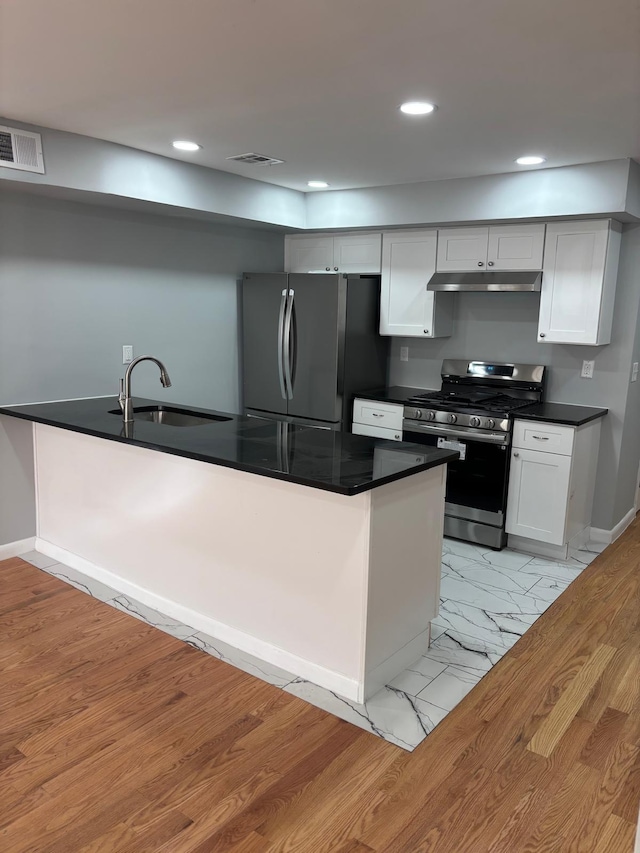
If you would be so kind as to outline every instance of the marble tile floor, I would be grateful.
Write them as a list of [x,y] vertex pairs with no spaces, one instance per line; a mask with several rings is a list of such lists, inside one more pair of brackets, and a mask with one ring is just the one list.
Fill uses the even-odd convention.
[[496,552],[469,543],[445,539],[443,548],[440,614],[432,624],[432,643],[429,651],[381,691],[361,705],[252,656],[162,614],[71,568],[35,551],[22,555],[23,559],[90,595],[244,671],[356,725],[408,751],[412,751],[504,655],[547,608],[606,546],[590,542],[566,561],[548,560],[507,549]]

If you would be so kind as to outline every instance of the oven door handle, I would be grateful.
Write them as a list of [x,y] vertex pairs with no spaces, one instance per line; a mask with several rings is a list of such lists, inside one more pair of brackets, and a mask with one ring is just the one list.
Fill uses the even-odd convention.
[[411,432],[429,434],[446,437],[456,438],[474,442],[479,442],[490,443],[500,445],[505,445],[509,443],[509,433],[498,433],[470,430],[452,428],[444,426],[442,427],[430,424],[426,424],[416,421],[404,419],[403,424],[403,440],[408,441],[412,440],[404,434]]

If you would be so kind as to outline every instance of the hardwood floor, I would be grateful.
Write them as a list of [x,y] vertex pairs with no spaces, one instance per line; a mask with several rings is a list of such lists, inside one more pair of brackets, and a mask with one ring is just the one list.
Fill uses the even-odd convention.
[[640,799],[640,522],[636,523],[582,574],[414,753],[408,753],[95,600],[17,558],[0,563],[0,849],[5,853],[257,853],[294,851],[344,853],[631,853]]

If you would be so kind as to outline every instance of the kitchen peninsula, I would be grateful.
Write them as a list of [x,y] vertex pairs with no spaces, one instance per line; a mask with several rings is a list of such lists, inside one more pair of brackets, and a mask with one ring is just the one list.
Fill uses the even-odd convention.
[[134,422],[124,425],[115,397],[0,408],[0,428],[5,418],[20,419],[25,430],[33,430],[36,549],[182,622],[360,703],[427,650],[431,621],[438,613],[446,463],[458,457],[454,452],[247,417],[134,399]]

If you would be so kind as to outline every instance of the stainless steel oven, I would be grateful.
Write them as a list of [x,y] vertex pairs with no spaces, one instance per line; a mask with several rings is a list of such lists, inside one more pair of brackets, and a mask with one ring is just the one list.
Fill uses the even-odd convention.
[[459,459],[448,466],[445,512],[445,534],[499,549],[506,545],[505,524],[513,414],[517,409],[542,399],[545,368],[540,366],[444,360],[441,391],[428,392],[409,399],[404,409],[403,426],[403,440],[435,447],[443,447],[459,451]]
[[448,465],[445,511],[445,535],[477,542],[493,548],[502,548],[507,543],[504,529],[507,494],[510,436],[509,432],[487,432],[482,434],[472,429],[448,427],[405,418],[403,424],[403,440],[434,447],[445,447],[460,452],[460,459]]

